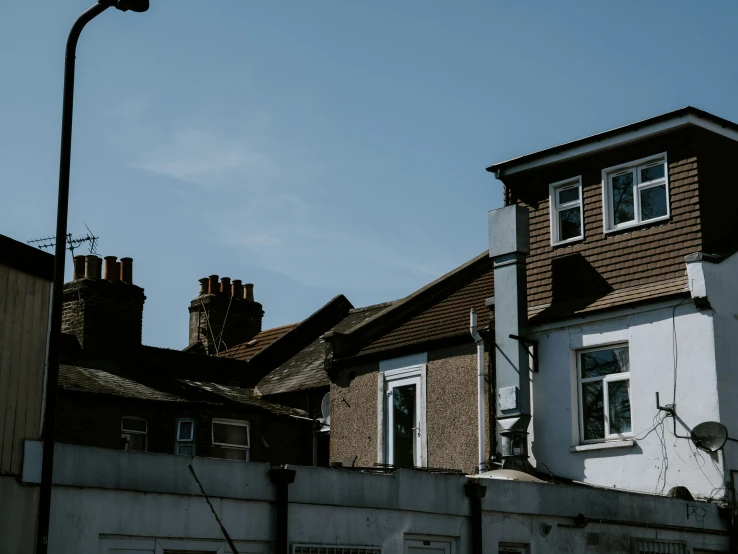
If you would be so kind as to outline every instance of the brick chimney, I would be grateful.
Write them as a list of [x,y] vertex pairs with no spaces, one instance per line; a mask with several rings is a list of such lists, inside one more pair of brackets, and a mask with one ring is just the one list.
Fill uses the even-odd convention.
[[132,283],[132,258],[121,258],[119,262],[115,257],[109,256],[104,259],[105,275],[101,278],[102,261],[97,255],[74,256],[74,279],[64,285],[63,300],[62,333],[75,334],[85,353],[112,355],[140,346],[142,339],[142,319],[145,297],[143,289]]
[[248,341],[261,331],[263,312],[262,305],[254,301],[253,284],[243,285],[241,280],[230,280],[227,276],[219,280],[218,275],[212,275],[207,278],[200,279],[200,291],[198,297],[191,301],[190,308],[189,347],[200,344],[206,354],[213,355],[235,345]]

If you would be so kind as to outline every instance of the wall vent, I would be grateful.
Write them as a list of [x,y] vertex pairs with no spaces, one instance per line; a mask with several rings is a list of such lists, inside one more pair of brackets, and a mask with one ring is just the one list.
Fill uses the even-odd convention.
[[688,549],[686,543],[681,541],[668,541],[637,538],[632,538],[632,550],[633,554],[688,554]]
[[377,547],[355,546],[316,545],[294,544],[292,550],[293,554],[381,554],[381,548]]

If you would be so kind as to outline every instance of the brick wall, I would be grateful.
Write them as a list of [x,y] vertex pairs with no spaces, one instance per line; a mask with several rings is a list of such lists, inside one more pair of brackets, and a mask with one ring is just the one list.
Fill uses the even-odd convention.
[[84,278],[64,284],[63,301],[62,332],[75,335],[85,351],[104,351],[108,353],[123,350],[141,345],[143,307],[145,300],[143,289],[135,285],[119,281],[114,282],[103,279],[92,279]]
[[[209,355],[225,349],[248,341],[257,335],[262,330],[262,320],[264,312],[260,303],[223,294],[205,294],[191,301],[189,309],[190,316],[189,333],[189,345],[201,343]],[[217,350],[214,344],[221,338]]]
[[[174,454],[175,448],[176,422],[178,418],[191,418],[195,420],[195,443],[197,456],[210,457],[212,453],[211,421],[214,417],[250,421],[251,461],[269,462],[277,464],[287,463],[301,465],[310,465],[312,460],[312,423],[308,421],[254,411],[235,410],[231,407],[198,407],[184,403],[147,401],[72,391],[60,390],[55,439],[59,442],[115,449],[121,449],[121,417],[126,416],[145,418],[148,424],[148,452]],[[270,447],[264,445],[262,435]]]
[[[531,250],[527,264],[528,300],[530,306],[550,303],[554,298],[554,281],[576,294],[591,289],[595,293],[649,283],[685,275],[684,256],[702,249],[702,237],[698,182],[701,167],[698,158],[701,132],[691,128],[678,131],[594,155],[510,177],[505,181],[508,203],[516,202],[530,209]],[[602,169],[643,158],[662,152],[667,152],[670,194],[671,216],[670,220],[605,235],[603,225]],[[572,244],[552,247],[550,243],[549,184],[582,175],[584,228],[584,240]]]

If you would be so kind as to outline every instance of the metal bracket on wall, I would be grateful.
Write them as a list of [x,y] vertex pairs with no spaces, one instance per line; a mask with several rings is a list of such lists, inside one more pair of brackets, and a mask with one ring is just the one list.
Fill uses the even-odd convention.
[[534,373],[539,373],[538,352],[538,341],[518,336],[519,335],[510,334],[509,337],[522,343],[526,348],[530,348],[532,345],[532,352],[529,351],[532,357],[533,361],[533,365],[532,369]]

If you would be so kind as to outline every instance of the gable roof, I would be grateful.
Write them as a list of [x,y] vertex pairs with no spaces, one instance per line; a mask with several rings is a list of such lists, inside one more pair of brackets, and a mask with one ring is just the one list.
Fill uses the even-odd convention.
[[576,140],[494,164],[488,167],[487,171],[495,173],[498,178],[504,180],[505,176],[594,153],[679,129],[691,125],[701,127],[736,141],[738,141],[738,124],[693,107],[689,106],[660,115]]
[[247,361],[271,344],[285,335],[301,324],[298,322],[264,330],[257,334],[253,339],[233,347],[229,348],[219,355],[223,357],[240,360]]
[[[330,380],[325,369],[326,345],[323,337],[318,337],[308,346],[293,356],[286,362],[268,374],[258,383],[257,389],[263,395],[279,394],[321,387],[330,385]],[[346,331],[366,321],[393,303],[389,302],[350,310],[346,317],[333,327],[332,330],[341,331]]]
[[395,302],[363,323],[347,331],[334,330],[323,335],[328,344],[330,355],[326,360],[332,366],[326,369],[330,372],[346,364],[345,360],[378,354],[389,355],[399,355],[430,345],[439,346],[444,343],[472,340],[468,328],[470,308],[477,307],[480,318],[480,327],[488,323],[488,311],[484,305],[486,299],[494,294],[492,264],[487,251],[408,296]]

